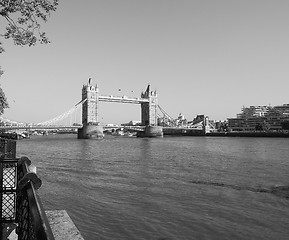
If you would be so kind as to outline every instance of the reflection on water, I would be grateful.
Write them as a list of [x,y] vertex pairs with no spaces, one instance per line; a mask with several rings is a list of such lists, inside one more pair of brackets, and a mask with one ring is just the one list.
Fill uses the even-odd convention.
[[289,217],[288,184],[289,160],[288,139],[259,138],[179,137],[154,139],[150,138],[108,137],[101,140],[78,140],[75,135],[54,135],[34,138],[17,142],[18,155],[29,157],[37,167],[38,174],[42,179],[43,185],[39,191],[43,203],[46,209],[66,209],[86,240],[103,239],[240,239],[287,239],[289,232],[288,225]]

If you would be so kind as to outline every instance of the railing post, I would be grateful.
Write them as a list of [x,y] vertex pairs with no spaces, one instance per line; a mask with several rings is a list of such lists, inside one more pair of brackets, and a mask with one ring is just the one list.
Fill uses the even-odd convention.
[[0,199],[0,210],[1,214],[0,229],[0,240],[6,240],[10,234],[16,227],[16,233],[18,236],[17,240],[28,240],[32,239],[37,240],[54,240],[54,238],[43,207],[36,191],[41,185],[41,180],[37,177],[36,173],[30,171],[29,166],[31,162],[28,158],[24,157],[20,158],[16,158],[16,140],[0,138],[0,190],[1,194]]
[[36,191],[41,185],[41,180],[37,177],[36,173],[30,171],[29,166],[31,165],[31,161],[26,157],[21,157],[18,162],[18,179],[17,212],[16,221],[18,224],[16,231],[19,240],[27,240],[31,239],[42,240],[55,240],[49,224],[43,207],[41,201],[36,192]]
[[16,141],[10,139],[0,138],[0,190],[1,194],[0,199],[0,204],[1,220],[0,233],[1,239],[7,239],[10,233],[15,229],[16,205],[17,178],[17,159],[15,159],[16,153]]

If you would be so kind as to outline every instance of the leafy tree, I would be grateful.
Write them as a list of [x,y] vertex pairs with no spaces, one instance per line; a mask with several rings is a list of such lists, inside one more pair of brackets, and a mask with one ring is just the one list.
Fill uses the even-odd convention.
[[5,109],[9,107],[7,100],[3,91],[1,87],[0,88],[0,115],[4,113],[4,109]]
[[[4,112],[4,109],[8,108],[9,106],[5,95],[0,85],[0,114],[1,116]],[[1,54],[4,50],[1,45],[2,45],[0,41],[0,52]],[[0,78],[1,76],[4,72],[1,69],[1,65],[0,68]]]
[[281,126],[283,130],[289,130],[289,121],[283,121],[282,123],[281,121]]
[[263,127],[261,123],[257,123],[255,127],[255,130],[258,131],[262,131],[263,129]]
[[32,46],[36,44],[37,40],[41,43],[49,43],[49,41],[45,34],[41,29],[40,20],[46,22],[52,11],[55,11],[58,4],[58,0],[1,0],[0,5],[0,15],[7,20],[8,24],[6,31],[3,36],[7,39],[12,38],[16,45],[27,45]]
[[[51,12],[56,10],[59,0],[0,0],[0,17],[4,18],[7,22],[7,25],[5,31],[1,36],[7,39],[12,39],[15,45],[23,46],[25,45],[32,46],[38,42],[44,44],[51,42],[46,36],[45,32],[41,31],[41,26],[40,22],[42,21],[46,22]],[[9,108],[7,100],[0,85],[0,115],[3,114],[5,108]],[[4,50],[0,41],[0,52],[1,54]],[[3,73],[0,66],[0,78]]]

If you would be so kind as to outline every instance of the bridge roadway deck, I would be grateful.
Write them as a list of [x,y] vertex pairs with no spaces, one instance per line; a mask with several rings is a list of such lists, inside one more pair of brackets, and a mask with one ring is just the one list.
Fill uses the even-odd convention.
[[[82,125],[76,126],[71,126],[53,125],[21,125],[17,126],[0,126],[0,131],[1,129],[6,130],[21,130],[19,129],[26,130],[31,130],[54,129],[75,129],[82,128]],[[118,129],[122,128],[136,130],[143,130],[144,126],[103,126],[104,131],[105,130],[110,129]]]
[[7,130],[14,130],[23,129],[27,130],[44,129],[77,129],[82,127],[82,125],[80,126],[65,126],[49,125],[45,126],[37,125],[28,125],[30,126],[25,125],[21,126],[22,125],[18,126],[0,126],[0,129]]
[[149,100],[144,98],[130,98],[126,96],[118,97],[120,96],[100,96],[99,95],[98,100],[104,102],[108,102],[125,103],[138,104],[145,103],[149,102]]

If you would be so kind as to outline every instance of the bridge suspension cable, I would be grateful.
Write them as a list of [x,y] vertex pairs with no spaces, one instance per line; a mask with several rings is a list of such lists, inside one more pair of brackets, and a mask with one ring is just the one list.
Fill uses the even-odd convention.
[[161,105],[157,105],[160,110],[163,114],[164,115],[168,118],[172,120],[174,120],[170,115],[165,112],[166,111],[159,106]]
[[55,123],[60,121],[66,118],[70,115],[74,113],[83,103],[87,101],[87,97],[86,99],[82,100],[76,104],[75,105],[75,106],[70,109],[62,114],[49,120],[35,124],[38,125],[50,125],[55,124]]
[[10,120],[1,116],[0,117],[0,122],[7,123],[13,125],[26,125],[27,123],[18,122],[16,121]]
[[[157,105],[159,109],[163,115],[164,120],[165,118],[168,119],[171,124],[175,125],[176,124],[176,120],[171,117],[164,109],[159,106],[161,105]],[[161,115],[159,114],[158,114],[159,116]]]

